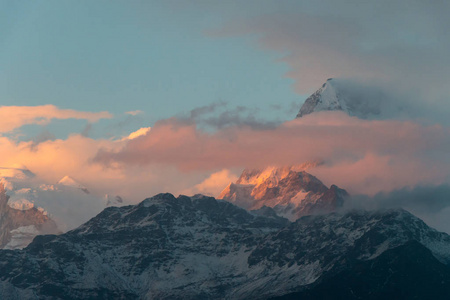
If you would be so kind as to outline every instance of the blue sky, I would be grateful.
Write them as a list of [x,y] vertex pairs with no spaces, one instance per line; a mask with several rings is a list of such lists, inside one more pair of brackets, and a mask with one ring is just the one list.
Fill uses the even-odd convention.
[[[112,121],[101,121],[96,128],[102,127],[102,134],[108,134],[108,130],[129,131],[136,127],[152,125],[156,120],[187,112],[193,108],[220,101],[227,101],[229,107],[240,105],[259,109],[258,115],[267,119],[290,119],[295,116],[296,110],[289,116],[286,112],[294,102],[302,102],[307,96],[295,94],[292,88],[292,80],[284,76],[288,68],[285,64],[276,61],[282,56],[276,51],[264,50],[255,43],[256,36],[215,37],[207,33],[221,26],[223,15],[209,11],[176,9],[176,5],[163,2],[90,1],[2,1],[0,11],[0,97],[2,105],[32,105],[53,104],[59,107],[88,111],[109,111],[117,117]],[[65,125],[71,129],[82,130],[86,124],[82,121],[66,121],[49,125],[44,129],[61,136],[65,131]],[[123,128],[114,127],[114,122],[123,122],[127,117],[122,113],[139,109],[146,114]],[[280,104],[285,110],[275,111],[270,107],[274,104]],[[33,134],[37,134],[42,128],[35,128]]]

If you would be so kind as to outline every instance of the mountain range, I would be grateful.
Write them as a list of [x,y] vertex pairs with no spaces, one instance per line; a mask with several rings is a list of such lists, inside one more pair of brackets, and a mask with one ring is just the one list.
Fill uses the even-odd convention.
[[419,295],[421,299],[446,299],[450,290],[450,236],[432,229],[419,219],[404,210],[366,211],[354,211],[302,217],[294,222],[275,216],[268,217],[249,212],[228,202],[200,195],[190,197],[159,194],[136,205],[108,208],[80,227],[64,234],[37,236],[29,246],[22,250],[0,250],[0,295],[2,299],[245,299],[377,299]]
[[0,168],[0,216],[0,248],[16,249],[26,247],[37,234],[63,232],[77,227],[99,213],[104,208],[111,205],[122,205],[124,201],[120,196],[105,195],[101,196],[91,193],[88,188],[69,176],[65,176],[56,183],[50,184],[43,182],[32,172],[23,165]]

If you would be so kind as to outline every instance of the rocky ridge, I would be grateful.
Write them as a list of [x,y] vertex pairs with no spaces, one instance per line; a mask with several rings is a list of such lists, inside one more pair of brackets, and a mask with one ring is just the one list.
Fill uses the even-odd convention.
[[[314,286],[327,283],[327,279],[357,269],[362,274],[368,276],[373,261],[383,271],[386,267],[385,256],[409,246],[409,253],[429,253],[421,256],[435,267],[444,270],[433,280],[434,284],[445,282],[440,295],[448,288],[447,273],[450,260],[450,237],[429,227],[419,219],[404,210],[392,210],[373,212],[361,211],[302,217],[293,223],[276,216],[266,217],[248,212],[230,203],[199,195],[192,197],[159,194],[136,205],[119,207],[110,207],[77,229],[61,235],[38,236],[25,250],[12,251],[0,250],[0,296],[5,299],[130,299],[265,299],[315,291]],[[413,262],[418,256],[405,257],[403,262],[414,267],[407,272],[417,271],[419,266]],[[398,277],[406,276],[406,270],[399,268]],[[390,284],[389,278],[383,278],[386,287]]]

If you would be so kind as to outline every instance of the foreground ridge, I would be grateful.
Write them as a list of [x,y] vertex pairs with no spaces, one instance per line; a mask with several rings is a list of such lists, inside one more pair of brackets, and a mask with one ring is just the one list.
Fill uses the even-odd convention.
[[[442,294],[449,289],[450,236],[432,229],[419,219],[404,210],[368,211],[352,211],[342,214],[334,213],[316,216],[304,216],[294,222],[272,215],[267,217],[251,213],[228,202],[200,195],[175,197],[170,194],[159,194],[136,205],[107,208],[79,228],[58,236],[54,235],[39,236],[24,250],[2,250],[0,257],[0,298],[5,299],[44,299],[48,298],[81,299],[192,299],[205,298],[262,299],[306,293],[313,295],[320,284],[329,284],[329,279],[344,274],[349,280],[343,283],[343,289],[355,282],[350,273],[357,268],[361,279],[368,275],[373,261],[383,272],[387,264],[400,272],[418,271],[421,264],[412,264],[409,270],[400,267],[420,258],[430,263],[430,270],[440,270],[439,276],[429,277],[426,282],[433,287],[439,279]],[[411,256],[399,256],[406,247]],[[412,283],[406,279],[400,290]],[[386,292],[381,285],[379,292]],[[365,296],[363,289],[359,295]]]

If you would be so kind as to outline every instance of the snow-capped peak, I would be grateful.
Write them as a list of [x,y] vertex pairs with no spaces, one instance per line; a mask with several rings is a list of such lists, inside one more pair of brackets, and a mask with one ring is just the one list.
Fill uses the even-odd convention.
[[337,82],[331,78],[330,78],[313,94],[307,99],[301,108],[297,116],[298,119],[303,116],[314,112],[323,111],[338,111],[340,110],[349,113],[346,101],[344,96],[340,93],[338,85],[334,82]]
[[89,194],[89,190],[84,186],[69,176],[65,176],[60,180],[59,179],[58,184],[61,185],[70,187],[77,188],[88,194]]
[[317,91],[307,98],[297,115],[297,119],[314,112],[327,111],[342,111],[351,116],[357,117],[361,119],[382,119],[401,118],[409,113],[405,108],[402,101],[393,96],[386,93],[384,88],[378,87],[376,83],[366,82],[360,82],[342,79],[328,79]]

